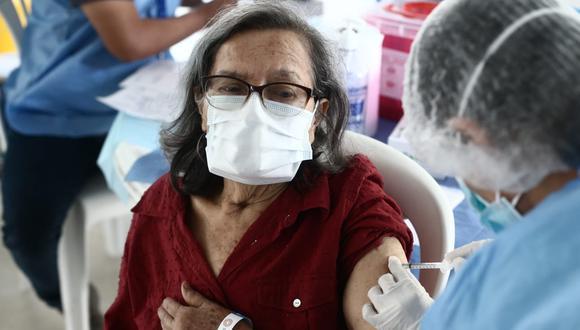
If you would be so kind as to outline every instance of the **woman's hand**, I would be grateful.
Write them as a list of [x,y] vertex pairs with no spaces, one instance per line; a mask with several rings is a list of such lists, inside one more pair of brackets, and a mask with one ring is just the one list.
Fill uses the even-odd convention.
[[[165,298],[162,304],[158,309],[158,315],[163,330],[176,330],[197,329],[202,330],[209,329],[214,330],[218,328],[222,321],[231,311],[209,300],[194,290],[184,281],[181,286],[182,295],[187,305],[182,305],[176,301],[170,298]],[[246,323],[241,321],[234,329],[246,329],[240,326]]]

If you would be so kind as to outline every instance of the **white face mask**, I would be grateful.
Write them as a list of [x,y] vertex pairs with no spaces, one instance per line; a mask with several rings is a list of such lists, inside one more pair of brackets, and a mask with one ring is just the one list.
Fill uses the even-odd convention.
[[[266,100],[271,108],[275,108],[278,114],[274,114],[264,108],[258,94],[254,92],[247,101],[239,110],[220,110],[208,103],[207,120],[208,127],[206,152],[209,171],[214,174],[237,182],[252,185],[261,185],[288,182],[293,179],[302,161],[312,159],[312,150],[309,138],[309,130],[313,121],[314,113],[309,111],[284,104]],[[227,104],[234,104],[239,103],[239,96],[219,96],[212,98],[212,103],[221,104],[220,108],[227,108]],[[283,113],[292,115],[279,115]]]

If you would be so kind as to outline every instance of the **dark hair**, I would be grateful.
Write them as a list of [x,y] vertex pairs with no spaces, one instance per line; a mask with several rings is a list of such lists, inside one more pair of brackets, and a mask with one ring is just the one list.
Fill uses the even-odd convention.
[[235,6],[221,12],[209,24],[207,32],[196,47],[189,64],[189,71],[185,86],[185,103],[182,113],[170,126],[161,132],[161,143],[166,154],[171,163],[171,180],[174,187],[183,194],[210,197],[220,193],[223,188],[223,178],[209,172],[206,157],[205,149],[207,141],[201,125],[202,119],[196,101],[202,82],[202,77],[208,75],[214,63],[214,58],[219,48],[232,36],[245,31],[279,29],[291,31],[299,35],[307,47],[311,59],[315,96],[326,98],[329,102],[329,108],[326,114],[319,111],[316,118],[319,123],[315,132],[315,138],[312,144],[313,152],[313,160],[303,161],[297,174],[292,182],[300,189],[307,188],[314,178],[323,172],[335,173],[340,171],[346,166],[347,161],[341,150],[341,140],[348,118],[349,109],[348,100],[337,71],[338,66],[329,45],[322,35],[303,20],[296,9],[288,7],[276,1],[263,1]]

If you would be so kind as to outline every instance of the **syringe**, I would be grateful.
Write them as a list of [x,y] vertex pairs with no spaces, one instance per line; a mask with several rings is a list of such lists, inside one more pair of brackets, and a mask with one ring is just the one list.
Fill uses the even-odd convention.
[[439,269],[446,268],[446,266],[441,262],[426,262],[424,263],[406,263],[402,264],[403,268],[406,269]]

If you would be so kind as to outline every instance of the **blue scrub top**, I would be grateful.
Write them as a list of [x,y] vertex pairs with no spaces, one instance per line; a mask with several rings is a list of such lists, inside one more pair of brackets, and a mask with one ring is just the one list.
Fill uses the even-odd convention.
[[[72,6],[69,0],[41,0],[34,3],[23,38],[20,68],[12,72],[5,84],[6,100],[6,118],[12,129],[24,134],[75,137],[102,135],[108,131],[116,112],[112,109],[96,100],[96,97],[108,95],[119,89],[119,82],[140,67],[158,57],[155,56],[144,60],[130,62],[122,62],[109,53],[94,29],[80,8]],[[181,0],[134,0],[139,15],[144,18],[154,18],[163,17],[174,12]]]
[[472,257],[423,318],[422,329],[580,329],[580,178],[551,195],[524,217],[523,221],[507,229],[491,244]]

